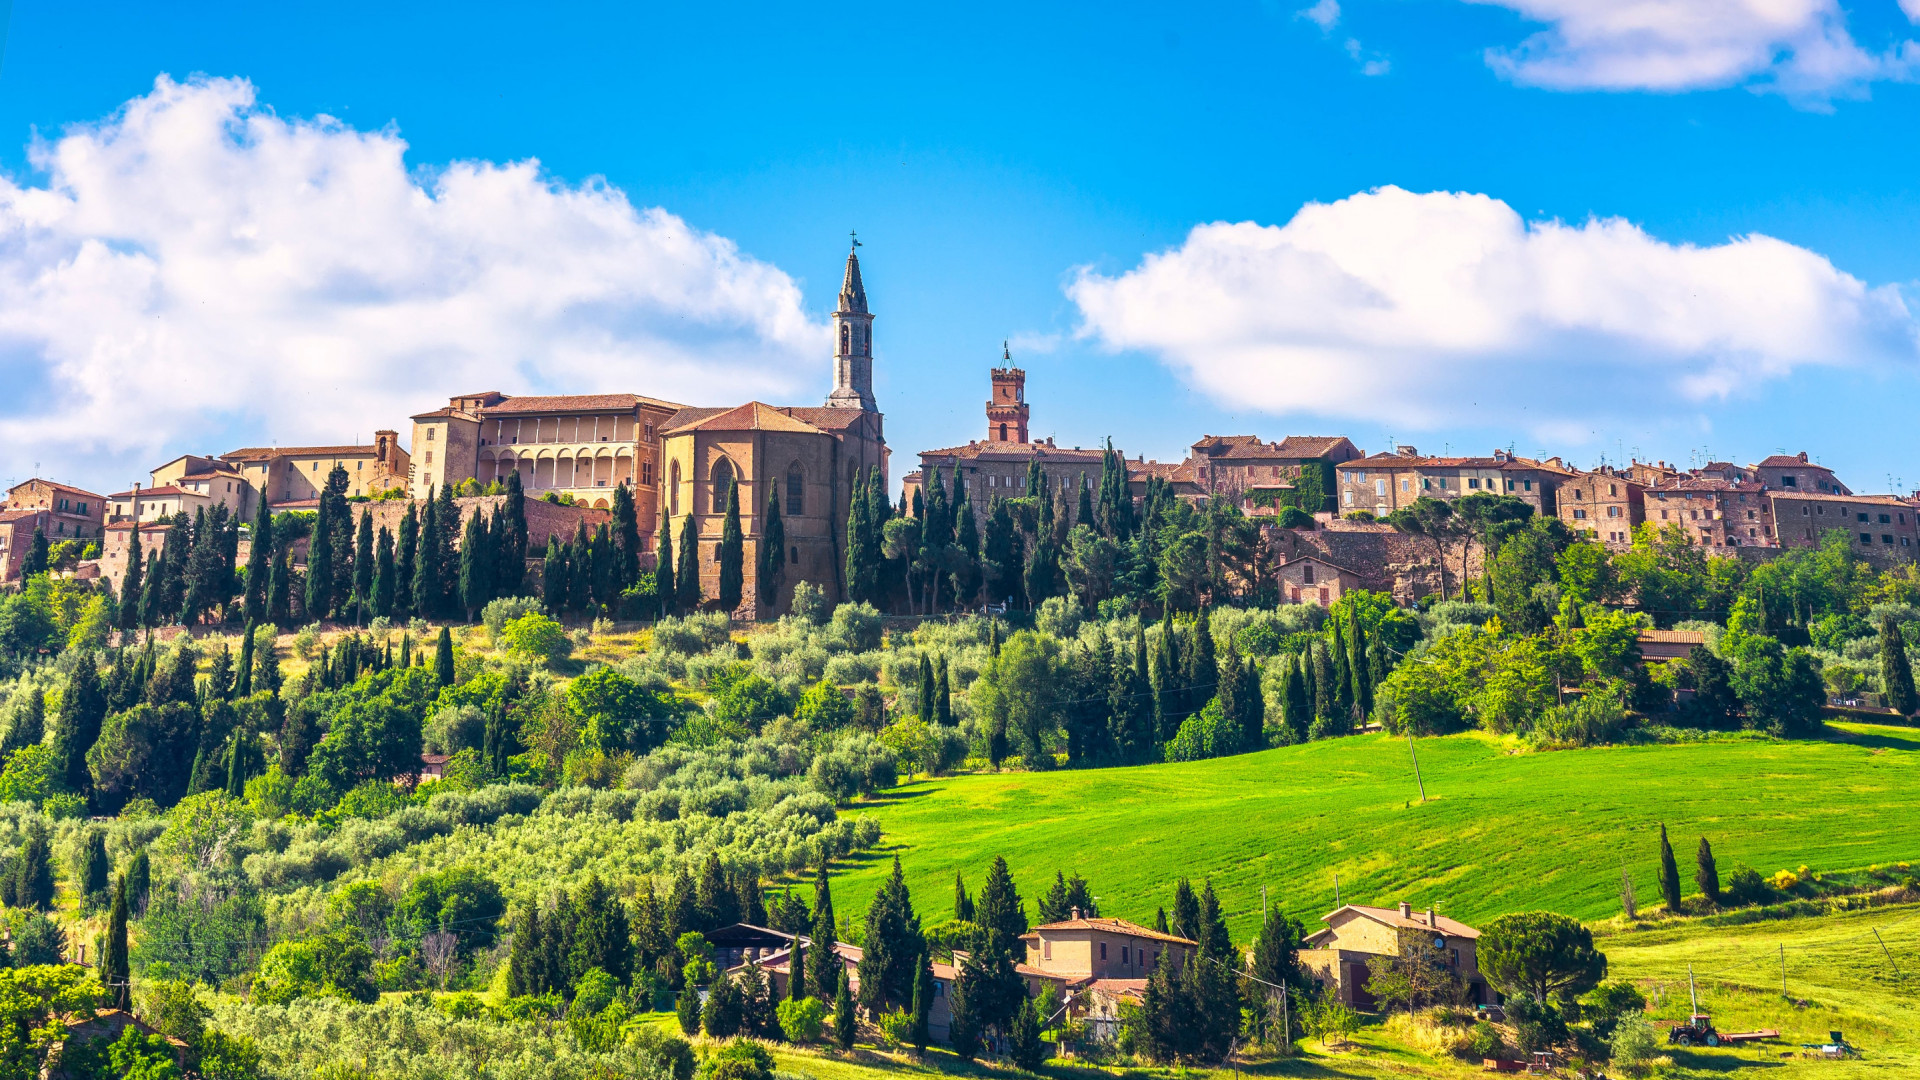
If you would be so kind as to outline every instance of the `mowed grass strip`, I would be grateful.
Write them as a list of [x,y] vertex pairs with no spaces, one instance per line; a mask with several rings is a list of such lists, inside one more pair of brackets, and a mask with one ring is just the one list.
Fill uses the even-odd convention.
[[1710,837],[1724,877],[1738,863],[1767,873],[1803,864],[1827,871],[1920,858],[1920,731],[1850,723],[1821,740],[1786,742],[1733,739],[1677,745],[1596,748],[1543,753],[1519,751],[1515,741],[1474,733],[1419,740],[1416,747],[1428,801],[1420,804],[1406,739],[1383,735],[1356,736],[1202,762],[1093,770],[968,775],[906,784],[856,811],[876,815],[886,834],[879,851],[858,860],[836,882],[836,904],[860,912],[899,854],[918,910],[931,922],[949,914],[955,871],[976,891],[993,856],[1005,856],[1028,900],[1042,893],[1058,869],[1088,877],[1105,913],[1145,922],[1170,901],[1175,877],[1212,878],[1239,941],[1255,934],[1264,886],[1273,904],[1312,925],[1340,900],[1385,906],[1403,900],[1473,923],[1510,911],[1546,909],[1593,921],[1618,914],[1622,870],[1630,873],[1641,905],[1657,905],[1657,833],[1667,824],[1690,892],[1698,836]]

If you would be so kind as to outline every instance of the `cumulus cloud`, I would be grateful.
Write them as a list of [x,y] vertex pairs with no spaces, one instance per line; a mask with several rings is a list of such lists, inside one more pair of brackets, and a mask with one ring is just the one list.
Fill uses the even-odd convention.
[[[1323,33],[1330,32],[1337,24],[1341,15],[1341,7],[1337,0],[1318,0],[1318,2],[1295,13],[1297,18],[1301,18],[1312,22],[1320,28]],[[1913,0],[1919,4],[1920,0]]]
[[[1468,0],[1507,8],[1548,27],[1514,47],[1488,50],[1487,61],[1499,73],[1519,83],[1561,90],[1599,89],[1677,91],[1749,83],[1814,103],[1837,94],[1855,93],[1867,83],[1880,80],[1911,80],[1920,68],[1920,44],[1906,40],[1877,55],[1862,48],[1847,31],[1846,14],[1836,0]],[[1920,0],[1900,0],[1910,15],[1920,10]]]
[[1469,419],[1564,434],[1578,418],[1678,415],[1813,365],[1912,366],[1920,356],[1920,328],[1894,287],[1869,287],[1814,252],[1757,234],[1706,247],[1664,243],[1622,219],[1529,223],[1503,202],[1479,193],[1415,193],[1388,186],[1329,204],[1308,204],[1284,226],[1221,222],[1195,227],[1181,244],[1113,277],[1082,269],[1067,289],[1082,314],[1081,334],[1108,348],[1152,353],[1224,405],[1433,428]]
[[47,473],[113,484],[173,453],[232,450],[207,443],[215,431],[240,444],[337,443],[385,426],[408,432],[407,417],[463,392],[630,392],[699,403],[799,391],[829,348],[825,328],[807,317],[795,281],[662,209],[634,207],[623,193],[598,181],[568,186],[542,174],[537,162],[459,162],[428,172],[410,171],[396,131],[360,131],[329,118],[287,120],[258,105],[245,80],[163,78],[112,117],[31,146],[30,158],[43,184],[0,178],[0,386],[0,433],[16,475],[37,458]]

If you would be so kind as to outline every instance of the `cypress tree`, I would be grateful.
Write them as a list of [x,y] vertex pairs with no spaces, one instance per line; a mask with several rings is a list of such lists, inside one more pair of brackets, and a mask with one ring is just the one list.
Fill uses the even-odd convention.
[[843,1052],[852,1051],[856,1032],[856,1021],[853,1002],[849,989],[848,977],[843,966],[839,966],[834,1007],[834,1033],[836,1043]]
[[1352,683],[1351,697],[1362,716],[1370,715],[1372,710],[1372,691],[1366,654],[1365,632],[1356,613],[1349,613],[1347,620],[1347,640],[1348,662]]
[[436,544],[431,553],[431,567],[436,576],[434,596],[437,606],[432,614],[444,618],[452,615],[459,602],[458,586],[459,566],[455,540],[461,535],[462,523],[460,509],[454,501],[453,487],[443,485],[438,495],[435,511],[439,526],[436,532]]
[[12,905],[44,911],[50,911],[55,893],[50,846],[45,838],[33,837],[24,844],[13,871],[14,880]]
[[82,650],[61,700],[58,717],[56,749],[63,764],[65,782],[70,790],[83,795],[91,794],[92,783],[86,760],[87,753],[98,740],[108,709],[108,702],[101,682],[95,654],[90,650]]
[[109,886],[110,864],[103,830],[88,830],[84,840],[78,868],[78,887],[87,906],[93,907],[106,901]]
[[436,685],[442,688],[453,685],[455,678],[454,660],[450,629],[442,625],[436,644],[435,657],[435,671]]
[[303,601],[308,619],[318,621],[326,619],[331,612],[332,583],[331,570],[333,562],[332,553],[331,501],[323,497],[320,501],[318,516],[309,539],[306,583]]
[[593,563],[592,540],[586,529],[585,521],[581,520],[576,526],[575,536],[569,545],[568,562],[570,570],[568,588],[569,610],[579,613],[585,611],[593,603]]
[[355,552],[352,569],[353,595],[356,623],[363,623],[372,617],[375,565],[374,536],[371,513],[361,513],[356,531]]
[[237,699],[243,699],[252,695],[253,668],[256,647],[255,636],[255,626],[251,621],[244,626],[240,658],[237,665],[233,696]]
[[977,1054],[980,1046],[980,1025],[971,989],[975,984],[976,967],[970,961],[955,965],[959,969],[949,988],[949,1044],[956,1056],[964,1062],[971,1062]]
[[99,969],[100,980],[107,991],[112,1006],[123,1011],[131,1009],[130,957],[128,943],[129,898],[127,882],[123,876],[116,885],[104,950]]
[[391,618],[394,613],[394,603],[396,591],[396,569],[392,533],[385,526],[381,527],[375,549],[371,587],[371,615],[375,618]]
[[[506,478],[506,499],[494,518],[503,530],[495,552],[497,559],[494,586],[494,596],[518,596],[523,594],[528,542],[528,532],[525,514],[525,495],[517,467]],[[633,503],[630,489],[624,484],[616,488],[614,502],[616,521],[620,519],[623,498],[629,523],[633,516]],[[637,531],[633,537],[634,549],[637,553]]]
[[46,573],[49,565],[49,544],[41,527],[36,525],[28,552],[22,564],[21,575],[23,581],[34,576]]
[[615,489],[612,510],[612,531],[615,555],[615,578],[618,591],[623,593],[639,581],[639,558],[642,539],[639,529],[637,513],[630,487],[623,484]]
[[675,606],[680,613],[690,613],[698,609],[702,598],[701,578],[699,570],[698,536],[693,515],[689,513],[684,517],[680,535],[674,574],[675,596]]
[[812,951],[806,976],[809,985],[823,993],[828,986],[843,985],[844,967],[834,950],[837,934],[827,863],[823,858],[818,870],[814,908],[814,922],[812,930]]
[[431,484],[418,527],[418,545],[415,553],[411,608],[414,615],[423,618],[437,617],[440,609],[439,573],[436,561],[441,526],[437,504]]
[[139,523],[136,519],[131,530],[129,545],[127,571],[123,579],[116,622],[122,631],[134,629],[139,624],[144,569]]
[[1669,841],[1666,827],[1662,823],[1660,834],[1660,884],[1664,901],[1669,912],[1677,914],[1682,912],[1681,885],[1674,853]]
[[974,918],[974,905],[966,890],[963,877],[956,870],[953,917],[956,921],[967,922],[972,922]]
[[917,703],[917,716],[924,723],[930,724],[934,722],[935,701],[935,684],[932,663],[924,653],[920,656]]
[[1901,630],[1891,616],[1882,616],[1879,625],[1880,667],[1882,678],[1884,705],[1904,715],[1910,715],[1920,708],[1920,698],[1916,694],[1915,683]]
[[1290,741],[1297,744],[1305,741],[1313,719],[1313,706],[1309,680],[1309,671],[1303,655],[1290,655],[1281,657],[1284,664],[1283,701],[1283,717]]
[[1015,1066],[1027,1072],[1038,1072],[1044,1060],[1044,1044],[1041,1037],[1041,1022],[1032,998],[1022,997],[1008,1037],[1009,1055]]
[[1093,528],[1096,523],[1090,486],[1086,473],[1082,471],[1079,476],[1078,490],[1073,525],[1087,525]]
[[910,1038],[917,1057],[924,1058],[930,1035],[929,1019],[934,987],[932,974],[927,957],[923,953],[917,959],[912,995],[912,1024]]
[[1335,703],[1332,692],[1333,675],[1327,649],[1323,642],[1315,641],[1310,644],[1311,656],[1311,685],[1315,718],[1328,719],[1334,716]]
[[873,550],[872,531],[864,483],[856,482],[850,494],[845,575],[847,598],[850,602],[873,601],[871,579],[876,569],[872,564]]
[[277,545],[268,586],[267,615],[269,620],[282,625],[290,620],[293,589],[288,546],[283,543]]
[[739,606],[743,591],[744,540],[741,526],[738,485],[737,480],[729,480],[721,536],[717,554],[718,572],[718,599],[720,608],[730,613]]
[[946,658],[943,654],[937,667],[934,703],[934,723],[944,726],[951,726],[954,722],[952,710],[951,689],[949,678],[949,666]]
[[258,622],[267,616],[267,591],[272,571],[273,533],[271,513],[264,490],[260,493],[258,509],[251,532],[250,547],[242,605],[244,619],[249,623]]
[[608,524],[602,523],[596,531],[590,546],[591,556],[591,583],[593,604],[600,610],[610,612],[617,608],[618,592],[616,581],[616,568],[617,556]]
[[674,551],[670,518],[663,513],[658,537],[654,575],[655,594],[659,609],[658,616],[663,619],[675,613],[677,597],[674,573]]
[[777,602],[787,559],[786,541],[777,484],[769,483],[769,496],[758,548],[757,589],[759,600],[764,606],[773,607]]
[[477,510],[467,518],[459,555],[460,574],[459,579],[460,598],[468,621],[477,621],[481,611],[491,599],[491,577],[497,559],[490,549],[491,536],[481,513]]
[[1353,684],[1348,662],[1348,652],[1344,637],[1343,620],[1337,616],[1331,621],[1325,643],[1329,658],[1331,681],[1328,691],[1331,706],[1343,717],[1347,715],[1353,703]]
[[566,609],[569,574],[564,552],[557,535],[549,534],[542,570],[542,604],[551,614],[558,615]]
[[1717,904],[1720,900],[1720,885],[1715,858],[1707,838],[1702,835],[1697,852],[1696,882],[1701,892],[1709,901]]
[[247,733],[243,730],[237,730],[230,741],[225,786],[226,793],[236,800],[245,797],[245,784],[249,776],[251,761],[247,743]]
[[796,935],[792,941],[789,956],[789,978],[788,995],[789,999],[798,1002],[807,997],[807,959],[805,947],[800,937]]
[[395,545],[395,595],[392,615],[397,618],[406,616],[413,611],[412,600],[420,526],[415,504],[410,498],[400,523]]

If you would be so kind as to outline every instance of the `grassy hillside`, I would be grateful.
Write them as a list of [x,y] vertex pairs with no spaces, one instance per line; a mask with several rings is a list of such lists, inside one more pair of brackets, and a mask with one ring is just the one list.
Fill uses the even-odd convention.
[[1106,770],[961,776],[907,785],[872,806],[886,833],[881,853],[844,876],[836,902],[860,911],[888,868],[886,855],[901,854],[918,908],[933,920],[946,917],[956,870],[976,889],[992,856],[1005,855],[1030,900],[1059,869],[1088,876],[1105,912],[1144,921],[1169,900],[1175,876],[1212,877],[1240,941],[1252,936],[1265,886],[1276,905],[1310,923],[1334,905],[1336,872],[1343,900],[1386,905],[1402,899],[1472,922],[1509,911],[1548,908],[1590,921],[1615,915],[1623,863],[1643,904],[1656,903],[1657,825],[1668,824],[1689,890],[1698,835],[1710,837],[1724,874],[1742,862],[1765,873],[1806,864],[1820,871],[1920,859],[1920,731],[1850,724],[1820,742],[1727,741],[1530,753],[1479,733],[1419,741],[1418,754],[1429,802],[1419,804],[1406,741],[1381,734],[1338,739],[1205,762]]

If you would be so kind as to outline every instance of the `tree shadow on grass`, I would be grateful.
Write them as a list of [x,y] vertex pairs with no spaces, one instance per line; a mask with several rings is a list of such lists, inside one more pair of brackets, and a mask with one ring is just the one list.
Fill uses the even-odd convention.
[[901,802],[934,794],[936,789],[922,782],[913,788],[898,787],[884,790],[862,798],[854,807]]
[[1790,1059],[1781,1059],[1776,1055],[1769,1058],[1756,1058],[1730,1053],[1717,1053],[1683,1049],[1676,1046],[1666,1046],[1661,1050],[1673,1059],[1676,1067],[1704,1072],[1725,1073],[1754,1068],[1782,1068]]
[[1823,741],[1853,745],[1876,749],[1889,749],[1907,751],[1920,751],[1920,741],[1879,734],[1846,732],[1841,730],[1832,730]]

